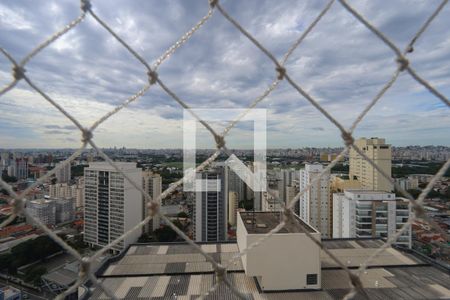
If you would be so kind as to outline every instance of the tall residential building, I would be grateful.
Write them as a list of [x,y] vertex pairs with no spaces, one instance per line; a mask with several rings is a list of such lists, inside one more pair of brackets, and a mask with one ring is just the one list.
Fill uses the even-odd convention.
[[[370,190],[391,192],[393,189],[393,185],[367,161],[352,148],[351,147],[349,156],[350,160],[350,166],[349,175],[351,179],[356,179],[361,182],[362,188],[366,190]],[[385,139],[379,138],[369,138],[371,139],[361,138],[355,141],[355,146],[359,149],[379,167],[387,175],[391,176],[391,162],[392,156],[391,149],[391,145],[385,143]]]
[[361,189],[361,183],[357,180],[349,178],[348,174],[331,174],[330,183],[330,213],[329,218],[330,222],[329,223],[330,237],[334,236],[333,235],[333,194],[336,193],[342,193],[348,189]]
[[229,192],[228,203],[228,223],[232,226],[236,226],[237,213],[238,209],[237,193],[233,191],[231,191]]
[[9,176],[13,176],[20,180],[20,179],[24,179],[28,178],[28,160],[27,158],[19,157],[21,158],[17,157],[10,160],[10,164],[7,169],[7,172]]
[[[71,179],[71,163],[67,164],[55,173],[56,178],[58,183],[68,183]],[[55,168],[60,166],[63,163],[59,163],[55,165]]]
[[84,179],[80,178],[79,182],[73,185],[69,185],[66,183],[59,183],[53,184],[49,186],[49,194],[50,198],[60,198],[64,199],[69,198],[75,198],[76,207],[80,207],[84,206]]
[[[84,220],[84,238],[85,242],[93,246],[104,246],[116,239],[139,223],[142,219],[142,196],[139,190],[126,180],[124,176],[106,162],[89,163],[89,167],[84,169],[85,197]],[[136,163],[115,162],[116,166],[138,185],[142,188],[142,170],[136,167]],[[113,247],[113,250],[120,251],[124,249],[131,243],[135,242],[139,237],[141,232],[137,230]]]
[[279,199],[284,203],[287,203],[288,199],[287,194],[287,187],[292,187],[294,182],[295,176],[296,171],[293,169],[281,169],[283,170],[278,170],[276,174],[277,180],[277,187]]
[[[152,172],[151,170],[146,170],[142,172],[143,188],[147,194],[150,195],[153,201],[157,201],[162,192],[162,179],[160,175]],[[144,230],[148,233],[152,232],[160,227],[160,220],[159,216],[155,215],[150,222],[146,225]],[[144,196],[143,204],[144,202],[143,214],[144,212],[143,218],[147,218],[149,211],[147,207],[148,203]],[[161,201],[159,199],[159,205],[161,205]]]
[[[300,197],[299,204],[299,216],[306,222],[323,234],[322,237],[330,237],[330,210],[329,183],[330,173],[327,172]],[[305,164],[305,168],[300,170],[300,190],[306,189],[309,184],[323,171],[323,165],[316,163],[314,164]]]
[[[333,196],[333,238],[355,238],[376,237],[389,238],[408,221],[411,211],[408,200],[404,198],[396,198],[394,193],[378,191],[356,190],[345,190],[344,193],[335,193]],[[411,231],[409,230],[399,237],[396,244],[402,244],[411,247]]]
[[[37,199],[39,200],[34,200],[27,202],[26,206],[26,210],[28,214],[38,220],[42,223],[48,226],[53,226],[57,224],[56,217],[56,206],[54,200],[46,199]],[[34,224],[33,220],[27,217],[27,223]]]
[[72,199],[55,199],[56,213],[55,220],[56,218],[56,223],[64,223],[72,221],[75,219],[75,201],[72,197]]
[[194,230],[195,242],[225,241],[227,238],[227,225],[228,219],[227,215],[228,205],[228,190],[224,167],[218,167],[198,174],[198,179],[203,179],[203,191],[195,191],[196,196],[193,220],[194,220]]

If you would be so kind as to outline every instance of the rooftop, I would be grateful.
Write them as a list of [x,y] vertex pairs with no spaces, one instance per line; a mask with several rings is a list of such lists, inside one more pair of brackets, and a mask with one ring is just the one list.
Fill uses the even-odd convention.
[[[263,234],[267,233],[273,229],[278,226],[282,219],[282,212],[240,212],[240,215],[243,221],[248,234]],[[302,226],[296,226],[292,224],[288,224],[283,227],[278,233],[305,233],[305,230],[310,233],[316,233],[317,231],[309,225],[305,223],[302,219],[295,215],[297,221]]]
[[[111,171],[115,171],[117,170],[113,167],[107,162],[90,162],[88,167],[90,170]],[[134,162],[116,162],[115,160],[114,164],[121,170],[137,170],[136,163]],[[140,168],[139,171],[143,171]]]
[[[191,299],[207,292],[215,282],[215,275],[211,266],[198,252],[189,245],[181,243],[172,243],[168,244],[142,244],[130,246],[123,255],[111,260],[105,264],[98,275],[100,280],[120,299],[171,299],[175,296],[184,299]],[[389,247],[385,252],[371,263],[368,270],[360,277],[370,299],[450,299],[450,275],[433,266],[427,264],[410,254]],[[322,251],[321,255],[322,267],[322,291],[297,291],[262,293],[254,278],[245,275],[240,260],[230,267],[228,276],[237,289],[254,299],[266,298],[271,299],[341,299],[350,289],[347,275]],[[345,240],[323,240],[324,246],[352,269],[358,268],[361,262],[382,245],[384,241],[376,239],[347,239]],[[211,254],[216,261],[224,263],[237,253],[238,249],[236,243],[219,243],[217,244],[201,244],[202,249]],[[225,286],[221,286],[206,299],[238,299]],[[89,299],[107,299],[106,295],[99,288],[94,288]]]

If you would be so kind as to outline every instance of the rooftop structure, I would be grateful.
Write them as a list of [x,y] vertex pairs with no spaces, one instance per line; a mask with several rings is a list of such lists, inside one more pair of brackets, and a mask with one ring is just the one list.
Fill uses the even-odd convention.
[[[276,227],[281,222],[282,214],[281,212],[239,212],[246,230],[250,234],[263,234],[267,233]],[[303,233],[306,231],[310,233],[318,232],[316,230],[306,223],[301,219],[297,217],[297,221],[302,225],[300,226],[292,226],[292,224],[288,224],[284,227],[277,233]]]
[[[184,243],[131,245],[120,257],[107,261],[97,274],[102,282],[120,299],[144,299],[160,297],[168,299],[178,297],[194,299],[208,291],[215,283],[215,275],[210,263],[191,246]],[[445,299],[450,298],[450,275],[410,254],[389,247],[385,252],[375,258],[369,265],[369,269],[361,277],[364,288],[370,299]],[[348,277],[327,254],[320,250],[322,289],[317,291],[305,290],[270,292],[263,292],[254,277],[246,275],[240,260],[231,265],[227,275],[236,288],[246,295],[255,299],[341,299],[350,289]],[[352,269],[356,269],[369,256],[385,243],[379,239],[344,239],[340,240],[321,240],[324,246]],[[199,244],[207,252],[218,262],[225,263],[239,251],[237,243],[220,243],[216,244]],[[222,285],[206,299],[237,299],[227,287]],[[101,289],[93,288],[90,293],[83,291],[84,299],[103,299],[107,298]]]
[[243,267],[247,276],[254,276],[262,290],[267,291],[310,289],[321,289],[320,248],[306,233],[320,242],[321,234],[298,217],[294,215],[295,221],[289,222],[277,233],[272,235],[257,247],[250,249],[251,245],[260,240],[262,236],[278,226],[282,216],[280,212],[254,212],[250,213],[239,213],[237,223],[237,243],[240,252],[248,251],[241,258]]

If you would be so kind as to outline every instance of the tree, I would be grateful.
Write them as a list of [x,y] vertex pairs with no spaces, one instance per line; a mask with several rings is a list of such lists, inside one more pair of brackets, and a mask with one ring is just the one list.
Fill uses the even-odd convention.
[[4,170],[3,172],[2,170],[2,174],[1,176],[2,180],[8,183],[15,182],[17,182],[17,178],[13,176],[10,176],[8,175],[6,170]]
[[[154,234],[159,242],[171,242],[175,241],[177,237],[177,233],[169,226],[168,227],[167,225],[162,227],[155,230]],[[180,229],[183,230],[183,226],[179,220],[174,220],[173,222],[175,226],[176,226]]]
[[43,266],[35,266],[37,267],[33,267],[29,270],[27,272],[24,278],[25,281],[27,282],[31,282],[35,285],[37,286],[40,284],[41,280],[41,276],[47,273],[47,269]]
[[408,189],[410,190],[406,190],[411,194],[412,197],[416,199],[420,194],[421,192],[421,190],[417,189]]
[[159,242],[172,242],[176,239],[177,235],[175,231],[171,228],[168,226],[164,226],[160,228],[159,228],[154,231],[154,233],[156,237]]
[[177,216],[179,218],[188,218],[189,216],[186,212],[182,211],[183,212],[179,212]]

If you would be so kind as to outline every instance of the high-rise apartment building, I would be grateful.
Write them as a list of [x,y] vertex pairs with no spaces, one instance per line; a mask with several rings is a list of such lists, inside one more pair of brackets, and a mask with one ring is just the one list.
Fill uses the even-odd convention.
[[64,223],[72,221],[75,219],[75,203],[74,199],[55,199],[56,213],[56,223]]
[[[124,178],[124,176],[106,162],[94,162],[84,169],[85,197],[85,204],[84,215],[85,219],[84,232],[84,239],[86,243],[95,246],[104,246],[116,239],[139,223],[142,219],[143,211],[142,196],[139,190]],[[116,166],[138,185],[142,186],[142,170],[136,167],[135,163],[116,162]],[[112,248],[116,251],[121,251],[131,243],[136,241],[141,233],[138,229]]]
[[[48,199],[38,199],[36,200],[28,201],[26,205],[26,209],[27,213],[35,219],[48,226],[53,226],[57,224],[56,217],[56,208],[55,201]],[[27,218],[27,223],[34,224],[31,218]]]
[[300,170],[300,178],[299,182],[300,186],[300,190],[307,189],[307,190],[301,197],[299,201],[299,216],[306,222],[323,234],[322,237],[330,237],[330,208],[329,185],[330,172],[326,172],[320,179],[312,185],[310,189],[306,188],[323,170],[323,165],[316,163],[314,164],[305,164],[305,168]]
[[69,185],[66,183],[59,183],[53,184],[49,186],[49,194],[50,198],[57,198],[66,199],[71,198],[75,199],[76,207],[80,207],[84,206],[84,178],[80,178],[79,182],[73,185]]
[[[71,179],[71,163],[67,164],[56,172],[55,175],[58,183],[68,183]],[[60,166],[63,163],[59,163],[55,165],[55,168]]]
[[[392,192],[393,188],[393,185],[367,161],[352,148],[351,147],[349,156],[350,166],[349,175],[351,179],[355,179],[361,182],[362,189],[369,190]],[[389,176],[391,176],[391,160],[392,158],[391,145],[385,143],[385,139],[379,138],[369,138],[371,139],[361,138],[355,141],[355,146],[359,149],[379,167],[383,172]]]
[[284,203],[285,203],[289,200],[287,196],[288,192],[287,189],[288,187],[292,187],[295,179],[295,173],[298,173],[293,169],[281,169],[276,172],[277,182],[277,187],[279,199]]
[[[335,193],[333,196],[333,238],[377,238],[375,237],[388,238],[391,236],[407,222],[411,212],[408,199],[402,198],[396,198],[394,193],[378,191],[356,190],[345,190],[344,193]],[[400,236],[396,243],[405,245],[411,248],[411,231],[409,230]]]
[[194,226],[194,230],[195,242],[225,241],[227,238],[227,225],[228,219],[227,215],[228,205],[228,191],[225,168],[222,166],[198,174],[198,178],[203,180],[202,189],[204,191],[196,191],[195,206],[193,214]]
[[232,226],[236,226],[237,214],[238,208],[237,193],[233,191],[231,191],[229,192],[228,203],[228,223]]
[[7,168],[6,169],[9,176],[13,176],[20,180],[20,179],[24,179],[28,178],[28,159],[23,157],[15,156],[16,157],[11,160],[9,160],[9,164]]
[[[143,187],[146,193],[151,197],[153,201],[158,201],[159,205],[161,205],[161,202],[159,198],[162,192],[162,179],[160,175],[152,172],[151,170],[146,170],[142,172]],[[160,226],[160,219],[158,215],[155,215],[149,223],[144,227],[146,232],[150,233],[159,228]],[[147,217],[149,213],[147,206],[149,202],[144,198],[143,218]]]

